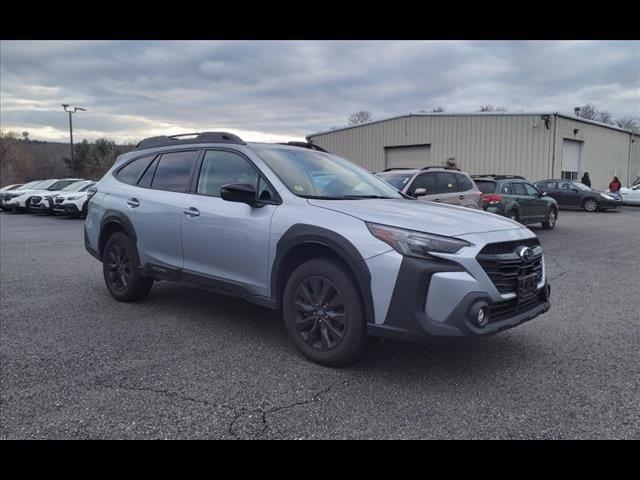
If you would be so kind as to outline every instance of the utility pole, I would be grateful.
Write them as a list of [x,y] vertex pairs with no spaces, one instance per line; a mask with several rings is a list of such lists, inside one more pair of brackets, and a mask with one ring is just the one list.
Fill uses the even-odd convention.
[[62,104],[65,111],[68,112],[69,119],[70,137],[71,159],[71,165],[73,170],[74,170],[73,174],[76,174],[75,169],[74,159],[73,136],[72,118],[72,114],[77,112],[78,110],[82,111],[86,111],[86,109],[79,107],[72,107],[68,104]]

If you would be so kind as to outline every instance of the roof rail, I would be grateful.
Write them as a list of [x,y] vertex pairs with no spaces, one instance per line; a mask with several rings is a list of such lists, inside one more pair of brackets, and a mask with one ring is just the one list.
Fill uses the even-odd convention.
[[[245,143],[241,138],[233,134],[225,132],[203,132],[201,133],[190,133],[167,136],[157,136],[144,139],[137,144],[134,150],[137,150],[176,145],[202,143],[222,143],[239,144],[244,145]],[[193,137],[191,138],[182,138],[184,137]]]
[[435,165],[437,166],[427,166],[422,168],[421,170],[426,170],[438,168],[442,169],[451,170],[461,171],[460,169],[455,167],[439,166]]
[[382,172],[394,171],[399,170],[416,170],[415,168],[407,167],[392,167],[382,170]]
[[482,175],[471,175],[472,178],[490,178],[495,180],[514,179],[525,179],[525,177],[517,175],[511,175],[489,174],[484,174]]
[[295,146],[303,148],[307,148],[313,150],[321,151],[322,152],[329,153],[328,151],[314,144],[309,142],[294,141],[290,141],[288,142],[282,142],[279,144],[286,145]]

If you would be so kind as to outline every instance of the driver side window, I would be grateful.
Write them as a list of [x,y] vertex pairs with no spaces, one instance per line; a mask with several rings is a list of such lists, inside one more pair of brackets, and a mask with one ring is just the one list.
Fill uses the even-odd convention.
[[540,193],[536,188],[529,184],[524,184],[526,191],[527,195],[533,197],[537,197],[541,194]]
[[231,184],[250,184],[257,188],[258,174],[254,168],[242,157],[235,153],[227,151],[208,150],[203,160],[198,181],[197,190],[198,194],[220,197],[222,185]]

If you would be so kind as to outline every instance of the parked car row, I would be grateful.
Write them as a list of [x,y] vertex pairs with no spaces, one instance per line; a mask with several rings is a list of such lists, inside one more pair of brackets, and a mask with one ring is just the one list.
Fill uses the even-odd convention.
[[10,185],[0,189],[0,209],[6,211],[27,212],[34,213],[38,212],[50,214],[61,214],[76,217],[86,217],[88,202],[90,195],[89,189],[96,183],[95,181],[75,178],[66,178],[64,179],[53,179],[34,181],[21,185]]
[[549,179],[531,183],[521,176],[488,174],[471,176],[455,168],[435,167],[424,167],[423,169],[401,168],[390,168],[376,174],[403,194],[421,200],[463,206],[476,209],[482,209],[488,212],[507,217],[526,225],[540,223],[546,229],[553,229],[557,221],[559,208],[581,208],[589,212],[617,208],[624,204],[635,205],[640,204],[640,185],[621,189],[619,193],[603,192],[596,191],[580,182],[560,179]]

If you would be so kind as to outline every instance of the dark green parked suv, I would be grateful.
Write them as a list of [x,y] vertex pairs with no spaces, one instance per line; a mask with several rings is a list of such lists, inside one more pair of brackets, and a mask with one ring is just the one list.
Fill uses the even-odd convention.
[[558,206],[556,200],[541,192],[522,177],[510,175],[485,175],[481,176],[473,176],[474,181],[483,194],[483,209],[488,212],[508,217],[523,224],[541,223],[543,228],[549,230],[554,228],[558,217]]

